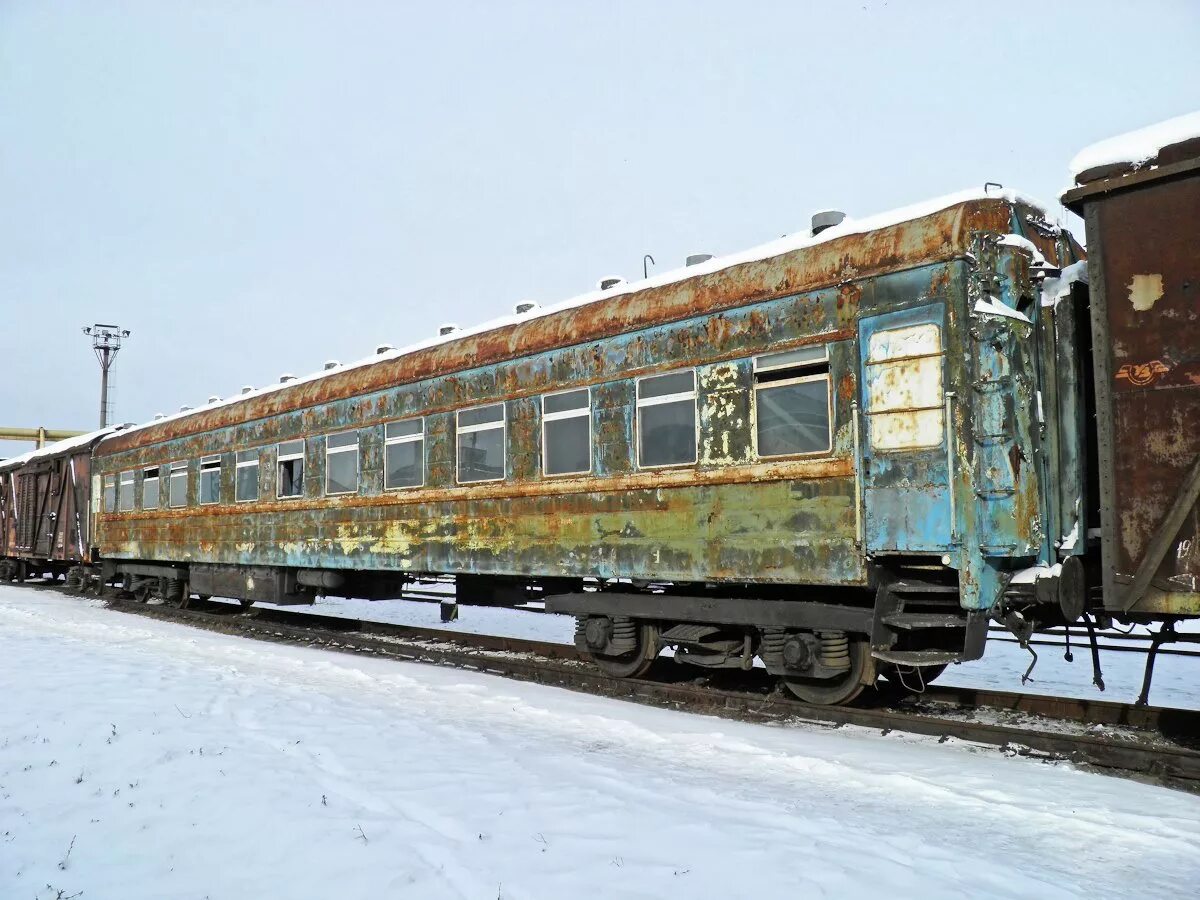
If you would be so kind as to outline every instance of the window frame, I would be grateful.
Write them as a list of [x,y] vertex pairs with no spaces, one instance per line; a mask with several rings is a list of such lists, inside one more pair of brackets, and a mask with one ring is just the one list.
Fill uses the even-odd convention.
[[[383,491],[399,491],[423,488],[426,482],[426,450],[425,446],[426,432],[426,417],[422,415],[384,422]],[[419,484],[388,486],[388,474],[387,451],[388,447],[406,443],[414,443],[421,442],[420,459],[420,466],[421,478]],[[420,425],[420,433],[398,436],[389,438],[387,434],[388,425],[417,421]],[[457,475],[457,433],[456,435],[456,477]]]
[[[863,362],[864,392],[866,400],[863,411],[868,433],[867,439],[870,453],[894,453],[937,452],[946,446],[948,440],[945,398],[948,350],[946,343],[946,328],[942,323],[924,321],[885,328],[874,332],[871,337],[901,331],[912,331],[919,328],[930,328],[936,333],[938,348],[936,352],[926,352],[872,359],[870,343]],[[870,387],[872,370],[928,359],[938,361],[938,389],[935,393],[939,402],[929,405],[906,407],[889,407],[879,411],[871,401]],[[935,412],[940,425],[937,442],[921,444],[907,444],[900,446],[880,446],[875,442],[878,432],[874,421],[877,417],[889,415],[918,414],[923,412]]]
[[[306,460],[307,443],[305,438],[300,438],[276,443],[276,500],[290,500],[299,499],[304,496],[304,475],[303,467]],[[280,476],[282,463],[300,458],[302,465],[300,492],[286,495],[280,493],[282,482]],[[301,448],[299,453],[282,454],[281,449],[284,444],[300,443]]]
[[[224,465],[221,454],[208,454],[200,457],[198,467],[197,490],[197,505],[218,505],[221,501],[221,473]],[[215,500],[205,500],[203,488],[205,475],[216,470],[217,488]]]
[[[358,429],[349,429],[331,433],[324,436],[325,452],[325,469],[323,481],[323,490],[324,496],[345,496],[359,493],[362,481],[361,474],[361,439]],[[329,460],[331,456],[353,451],[355,455],[355,483],[353,489],[340,491],[330,491],[329,486]],[[330,438],[343,436],[341,435],[354,435],[354,447],[348,446],[330,448],[329,443]]]
[[[134,511],[136,470],[127,470],[118,473],[116,493],[116,511],[122,513]],[[126,493],[124,489],[128,485],[128,506],[125,506]],[[128,481],[125,480],[128,475]]]
[[[752,357],[751,435],[753,452],[756,459],[767,460],[794,458],[826,457],[834,454],[834,412],[831,369],[828,342],[819,345],[803,345],[789,349],[758,354]],[[758,425],[758,391],[810,382],[825,379],[828,420],[828,440],[826,449],[782,454],[763,454],[759,448]],[[820,345],[823,352],[821,356],[799,362],[788,362],[775,365],[760,366],[759,359],[806,349]],[[803,371],[819,365],[825,365],[825,371],[812,374],[806,374],[760,383],[758,379],[760,374],[773,374],[792,370]]]
[[[235,451],[234,458],[235,463],[234,470],[234,503],[240,503],[257,502],[261,497],[261,448],[252,448],[243,450]],[[240,482],[238,478],[238,470],[252,466],[256,469],[255,488],[255,496],[251,498],[242,498],[238,496],[238,489]],[[246,453],[253,453],[255,458],[251,461],[242,461],[237,458]]]
[[[113,514],[117,512],[118,503],[117,476],[116,472],[102,475],[101,503],[104,514]],[[111,508],[108,502],[108,492],[111,485],[112,497]]]
[[[541,395],[541,440],[542,444],[541,475],[546,478],[561,478],[592,474],[594,467],[592,390],[590,386],[569,388],[548,393]],[[547,466],[548,447],[546,425],[550,422],[566,420],[574,418],[586,418],[588,430],[587,442],[588,456],[588,468],[584,470],[550,473]],[[587,397],[586,406],[552,413],[545,413],[546,398],[581,392],[585,392]]]
[[[163,467],[158,465],[154,466],[146,466],[142,468],[142,489],[141,508],[143,511],[148,510],[156,510],[161,508],[162,494],[161,490],[162,482],[161,472]],[[156,505],[148,507],[145,502],[146,490],[146,483],[151,480],[155,482],[156,500]],[[155,473],[152,477],[146,474],[152,471]]]
[[[502,482],[507,480],[507,404],[504,400],[476,405],[455,411],[455,479],[457,485],[472,485]],[[465,481],[461,479],[461,462],[459,441],[463,435],[500,428],[502,435],[501,444],[502,456],[501,475],[495,478],[475,479]],[[489,422],[476,425],[463,426],[459,425],[462,414],[499,405],[502,413],[499,422]]]
[[[188,463],[185,459],[181,461],[177,460],[168,464],[168,482],[167,501],[169,509],[178,509],[187,508],[188,504],[187,497]],[[176,504],[172,502],[172,496],[171,486],[176,475],[181,476],[184,484],[184,496],[181,504]]]
[[[658,372],[637,377],[635,381],[634,450],[634,463],[637,470],[655,470],[694,467],[699,464],[700,422],[698,403],[698,371],[696,366],[662,372]],[[642,464],[642,438],[641,413],[642,407],[661,405],[674,402],[682,402],[689,399],[692,401],[694,430],[693,459],[689,462],[680,462],[648,465]],[[691,372],[693,386],[690,392],[679,392],[643,400],[640,395],[642,382],[667,376],[681,374],[686,372]]]

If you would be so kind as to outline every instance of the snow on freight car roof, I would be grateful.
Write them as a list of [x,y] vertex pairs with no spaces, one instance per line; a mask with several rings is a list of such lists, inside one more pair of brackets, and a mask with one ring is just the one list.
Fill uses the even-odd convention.
[[0,469],[7,470],[41,458],[51,457],[78,447],[87,445],[99,438],[119,429],[111,426],[106,428],[64,439],[11,458],[0,460]]
[[1162,148],[1200,137],[1200,110],[1161,122],[1098,142],[1080,151],[1071,161],[1069,166],[1073,179],[1080,184],[1086,179],[1079,178],[1091,170],[1114,165],[1129,164],[1136,169],[1144,167],[1146,163],[1158,156]]
[[348,371],[396,359],[415,352],[597,302],[706,275],[739,265],[759,261],[855,234],[862,234],[916,220],[968,202],[994,199],[1035,209],[1047,222],[1062,225],[1043,202],[1013,190],[991,190],[983,187],[965,190],[859,219],[848,217],[839,224],[823,230],[817,235],[802,231],[738,252],[636,281],[622,282],[606,290],[594,290],[555,304],[537,307],[524,313],[507,315],[476,326],[434,335],[422,341],[308,375],[269,385],[123,429],[122,436],[148,428],[162,425],[283,390],[296,388]]

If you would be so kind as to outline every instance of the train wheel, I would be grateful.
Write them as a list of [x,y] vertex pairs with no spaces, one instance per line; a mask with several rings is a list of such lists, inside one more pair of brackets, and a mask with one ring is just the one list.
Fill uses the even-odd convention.
[[783,683],[792,694],[802,701],[816,705],[839,705],[848,703],[856,698],[867,686],[875,681],[875,661],[871,654],[868,641],[864,638],[851,638],[848,642],[849,667],[844,674],[832,679],[816,679],[797,676],[783,676]]
[[596,666],[608,675],[619,678],[635,678],[645,674],[657,657],[659,649],[657,628],[653,625],[645,624],[636,624],[636,646],[634,650],[618,656],[589,652],[589,656]]

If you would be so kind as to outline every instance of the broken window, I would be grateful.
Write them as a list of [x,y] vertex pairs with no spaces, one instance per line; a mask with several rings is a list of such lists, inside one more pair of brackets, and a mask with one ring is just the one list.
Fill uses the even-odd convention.
[[215,504],[220,501],[221,456],[217,455],[203,457],[200,462],[199,477],[199,488],[198,503],[203,504]]
[[304,458],[304,443],[302,439],[282,443],[278,445],[278,465],[277,498],[290,498],[303,496]]
[[754,361],[755,438],[758,457],[772,457],[829,452],[831,448],[831,403],[828,355],[824,344],[759,356]]
[[697,414],[694,369],[643,378],[637,382],[637,413],[638,465],[643,468],[694,464],[697,458]]
[[156,466],[144,469],[143,473],[142,510],[157,509],[160,501],[159,480],[160,469]]

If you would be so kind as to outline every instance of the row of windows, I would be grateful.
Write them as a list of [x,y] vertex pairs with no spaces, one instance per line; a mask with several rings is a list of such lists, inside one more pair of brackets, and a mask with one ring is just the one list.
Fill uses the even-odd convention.
[[[756,357],[754,363],[755,439],[760,458],[830,452],[831,446],[829,367],[824,345]],[[637,465],[643,469],[696,464],[698,456],[698,419],[695,369],[639,378],[636,387]],[[593,469],[592,389],[578,388],[542,396],[542,471],[549,477],[589,474]],[[500,481],[506,477],[507,420],[505,403],[500,402],[456,412],[456,481],[461,484]],[[386,423],[384,430],[384,489],[420,488],[425,482],[425,438],[424,417]],[[360,476],[359,432],[351,430],[325,436],[325,495],[357,493]],[[187,504],[187,462],[143,469],[143,510],[160,507],[160,481],[165,475],[167,507],[181,507]],[[276,495],[280,500],[304,495],[305,440],[297,439],[277,444]],[[238,451],[235,456],[235,500],[241,503],[260,499],[260,450]],[[104,479],[104,510],[133,510],[135,472],[128,471]],[[200,459],[197,500],[201,505],[220,502],[222,456],[212,455]]]

